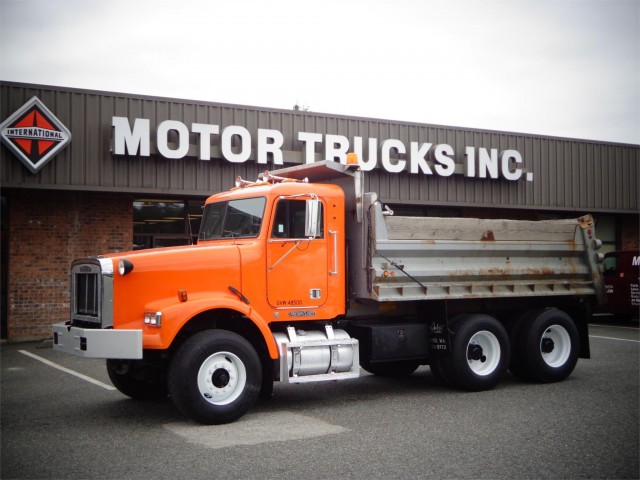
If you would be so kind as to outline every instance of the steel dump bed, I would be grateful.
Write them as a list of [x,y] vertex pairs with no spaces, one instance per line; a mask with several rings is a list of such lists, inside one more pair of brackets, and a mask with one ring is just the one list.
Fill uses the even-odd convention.
[[367,281],[367,297],[381,302],[410,300],[550,296],[562,295],[581,296],[598,296],[600,291],[600,277],[594,248],[596,244],[593,221],[590,215],[570,220],[529,221],[464,218],[405,217],[389,215],[375,199],[375,195],[365,194],[366,221],[369,225],[366,245]]

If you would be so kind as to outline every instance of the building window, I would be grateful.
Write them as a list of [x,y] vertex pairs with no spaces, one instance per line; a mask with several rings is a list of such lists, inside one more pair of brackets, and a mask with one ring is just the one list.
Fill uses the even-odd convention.
[[135,250],[151,248],[194,244],[196,242],[202,216],[203,200],[179,199],[135,199],[133,203],[134,245]]

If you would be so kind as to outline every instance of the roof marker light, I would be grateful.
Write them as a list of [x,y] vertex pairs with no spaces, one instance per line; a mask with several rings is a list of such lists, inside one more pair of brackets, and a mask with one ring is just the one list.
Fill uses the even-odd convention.
[[352,152],[351,152],[347,154],[346,160],[346,164],[349,165],[358,165],[359,163],[358,156],[356,153]]

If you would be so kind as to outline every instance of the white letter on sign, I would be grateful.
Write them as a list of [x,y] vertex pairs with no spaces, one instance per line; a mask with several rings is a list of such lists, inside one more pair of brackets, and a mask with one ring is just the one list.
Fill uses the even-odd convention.
[[410,172],[413,174],[420,173],[420,171],[425,174],[431,175],[432,172],[426,159],[426,156],[432,146],[432,143],[426,143],[420,144],[417,142],[411,142],[410,147]]
[[381,161],[384,168],[391,173],[398,173],[403,171],[406,165],[406,160],[399,160],[394,164],[391,163],[390,156],[390,150],[395,149],[400,154],[407,153],[404,145],[399,139],[388,139],[383,142],[381,148]]
[[[281,150],[284,140],[283,134],[279,130],[263,129],[258,129],[257,149],[258,155],[258,164],[268,164],[268,153],[273,154],[273,165],[283,165],[283,154]],[[272,140],[271,144],[268,140]]]
[[303,132],[298,132],[298,140],[305,144],[305,155],[304,160],[306,164],[314,163],[315,159],[315,143],[322,143],[322,134],[317,133]]
[[[222,131],[221,142],[221,149],[223,157],[233,163],[242,163],[249,159],[251,151],[251,139],[249,131],[245,127],[231,125],[227,127]],[[240,151],[236,154],[232,148],[232,138],[235,134],[240,138]]]
[[211,159],[211,136],[219,133],[219,126],[217,125],[194,123],[192,125],[192,131],[200,135],[199,146],[199,159],[202,160],[207,160],[207,161]]
[[349,141],[346,136],[341,135],[327,134],[325,137],[325,160],[338,161],[343,164],[346,164],[346,158],[349,147]]
[[515,150],[505,150],[501,155],[502,173],[504,177],[508,180],[518,180],[522,174],[522,170],[519,168],[515,168],[512,173],[510,170],[510,164],[512,159],[515,164],[522,164],[522,158],[519,152]]
[[112,125],[114,128],[114,153],[117,155],[136,155],[139,147],[140,151],[140,156],[150,156],[150,123],[149,119],[135,119],[133,130],[130,129],[129,120],[125,117],[118,117],[114,116],[112,119]]
[[364,156],[362,137],[355,136],[353,139],[353,152],[356,153],[358,158],[360,167],[362,171],[372,171],[377,165],[377,138],[368,138],[368,156],[366,160]]
[[465,156],[467,157],[465,165],[465,177],[475,177],[475,151],[474,147],[467,146]]
[[[157,147],[160,154],[166,158],[175,159],[183,158],[188,153],[189,147],[189,132],[186,125],[178,121],[168,120],[159,123],[157,130]],[[168,132],[171,130],[177,131],[178,137],[178,147],[174,150],[170,149],[168,145]]]
[[490,149],[490,153],[484,148],[478,148],[478,174],[479,178],[487,178],[487,172],[491,178],[496,179],[498,178],[498,153],[496,149]]
[[434,168],[437,174],[444,177],[451,176],[455,171],[455,162],[453,158],[454,154],[453,147],[447,144],[441,144],[436,146],[434,154],[435,160],[439,164],[436,164]]

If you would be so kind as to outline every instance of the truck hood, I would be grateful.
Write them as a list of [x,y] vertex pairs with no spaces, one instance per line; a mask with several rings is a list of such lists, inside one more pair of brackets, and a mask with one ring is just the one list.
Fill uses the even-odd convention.
[[[114,254],[105,256],[113,261],[114,309],[114,324],[122,325],[140,319],[149,304],[165,300],[170,303],[178,301],[178,292],[184,291],[189,295],[207,293],[228,292],[229,286],[241,289],[240,253],[237,245],[225,242],[224,244],[163,248]],[[118,271],[118,264],[121,259],[131,262],[133,269],[123,276]]]

